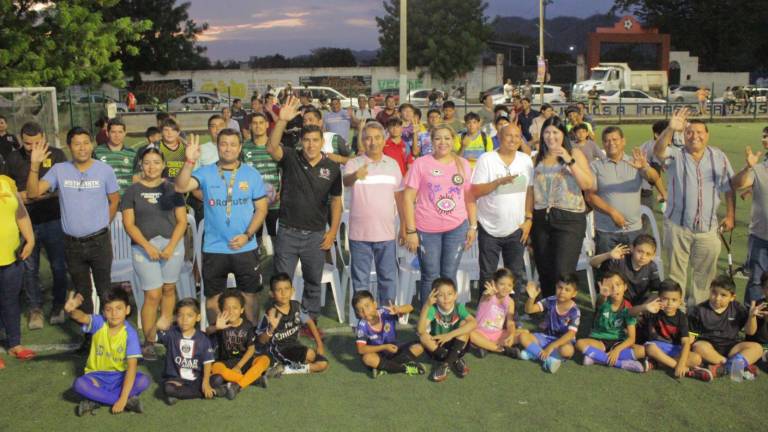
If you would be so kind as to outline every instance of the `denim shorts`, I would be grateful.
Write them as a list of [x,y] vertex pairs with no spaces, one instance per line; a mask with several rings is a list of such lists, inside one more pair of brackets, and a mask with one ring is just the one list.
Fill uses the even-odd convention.
[[[165,260],[151,261],[143,247],[134,244],[132,247],[133,251],[133,268],[137,275],[140,286],[142,290],[147,291],[160,288],[164,284],[174,284],[178,282],[184,258],[184,240],[178,242],[170,260]],[[148,241],[161,252],[171,240],[160,236],[157,236]]]

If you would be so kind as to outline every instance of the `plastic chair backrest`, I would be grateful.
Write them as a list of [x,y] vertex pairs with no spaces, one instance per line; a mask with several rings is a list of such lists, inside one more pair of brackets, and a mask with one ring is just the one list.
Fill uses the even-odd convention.
[[132,260],[132,255],[131,240],[124,228],[122,220],[122,213],[118,212],[110,225],[110,232],[113,254],[113,261],[117,261]]

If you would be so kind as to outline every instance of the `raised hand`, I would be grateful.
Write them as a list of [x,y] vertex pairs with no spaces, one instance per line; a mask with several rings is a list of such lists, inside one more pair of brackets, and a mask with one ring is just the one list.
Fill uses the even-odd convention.
[[674,131],[683,131],[687,124],[688,117],[690,114],[689,108],[685,107],[675,111],[672,115],[669,122],[669,128]]
[[84,300],[81,294],[77,293],[76,295],[74,291],[70,291],[68,298],[64,306],[64,311],[69,314],[80,307]]
[[485,282],[484,287],[485,289],[483,293],[483,296],[491,296],[496,295],[498,291],[496,287],[495,282],[491,280]]
[[530,298],[535,300],[540,294],[541,292],[540,288],[537,283],[533,282],[534,281],[529,281],[526,286],[525,289],[528,296]]
[[398,306],[393,303],[392,300],[389,300],[389,304],[383,308],[391,315],[397,315],[399,314],[398,310],[399,310]]
[[661,306],[661,301],[659,298],[655,298],[644,305],[646,311],[650,312],[650,313],[654,314],[658,313],[661,309],[662,305]]
[[611,296],[613,291],[611,287],[601,281],[598,281],[599,294],[603,297],[607,297]]
[[762,150],[761,152],[753,153],[751,147],[747,146],[745,150],[745,157],[747,166],[751,168],[755,165],[758,164],[760,159],[763,154]]
[[282,314],[274,307],[267,311],[266,315],[267,321],[271,330],[273,330],[277,328],[279,324],[280,320]]
[[618,260],[630,253],[630,249],[628,245],[620,244],[616,246],[610,251],[610,255],[609,255],[612,260]]
[[30,156],[30,160],[32,165],[39,165],[49,157],[50,157],[51,153],[47,142],[38,142],[32,145],[32,150]]
[[281,106],[279,115],[278,119],[282,121],[288,122],[294,118],[299,114],[299,109],[300,103],[299,99],[292,95],[287,98],[287,99],[284,105]]
[[427,303],[430,305],[435,305],[437,301],[437,290],[435,289],[433,289],[428,296]]
[[201,154],[200,146],[199,141],[199,135],[195,134],[190,134],[186,143],[185,154],[187,160],[196,161],[200,158]]
[[215,326],[217,330],[223,330],[232,326],[229,322],[231,317],[230,316],[229,312],[225,311],[218,315],[216,321]]
[[558,147],[551,150],[550,151],[551,154],[562,159],[564,163],[568,164],[569,163],[570,163],[573,158],[569,152],[563,147]]
[[363,166],[358,169],[355,173],[355,177],[359,180],[364,180],[368,175],[368,163],[365,163]]
[[754,317],[761,318],[768,315],[768,311],[765,310],[768,306],[768,303],[764,302],[758,305],[757,305],[756,301],[753,300],[750,305],[749,313],[750,317]]
[[639,148],[633,148],[633,158],[631,162],[629,162],[631,166],[639,170],[645,170],[649,165],[645,153]]

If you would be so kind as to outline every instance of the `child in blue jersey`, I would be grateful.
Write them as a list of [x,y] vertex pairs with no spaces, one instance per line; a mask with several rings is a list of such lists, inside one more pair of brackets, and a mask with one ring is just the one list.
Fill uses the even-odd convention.
[[638,354],[642,355],[642,349],[633,350],[636,336],[636,326],[637,320],[630,313],[631,304],[624,297],[628,284],[624,276],[618,272],[606,271],[599,283],[600,295],[591,333],[588,338],[578,340],[575,347],[584,355],[583,364],[587,366],[597,363],[635,372],[643,372],[645,367],[637,360]]
[[79,310],[84,298],[79,294],[71,294],[63,309],[71,318],[82,325],[83,331],[92,336],[92,341],[84,375],[76,379],[73,386],[74,390],[85,398],[78,404],[77,415],[82,416],[103,405],[111,405],[111,411],[116,414],[124,411],[143,412],[143,407],[137,396],[149,386],[150,381],[147,376],[137,371],[138,361],[142,356],[139,338],[136,330],[125,319],[130,313],[130,303],[127,293],[121,289],[111,289],[102,296],[103,315],[96,314],[90,315]]
[[417,329],[422,346],[433,359],[438,362],[432,374],[432,381],[441,382],[447,379],[449,369],[452,368],[455,374],[460,378],[466,377],[470,370],[463,359],[469,339],[469,335],[476,326],[476,320],[468,312],[463,304],[457,304],[457,289],[454,281],[449,278],[440,278],[433,280],[432,289],[421,311]]
[[356,331],[357,337],[356,344],[363,363],[372,370],[372,376],[376,378],[387,373],[404,373],[409,376],[424,374],[425,370],[416,360],[423,352],[423,347],[417,341],[398,345],[396,334],[396,326],[399,316],[413,311],[413,307],[409,305],[391,305],[380,308],[371,293],[365,290],[355,292],[352,298],[352,305],[359,320]]
[[645,353],[644,366],[646,372],[654,368],[657,363],[673,370],[676,378],[691,377],[707,382],[711,381],[713,377],[710,370],[699,367],[702,361],[698,354],[691,352],[693,337],[689,335],[688,320],[686,314],[679,309],[683,296],[682,287],[675,281],[668,279],[659,284],[659,297],[643,305],[644,311],[640,314],[638,327],[645,341],[644,348]]
[[211,383],[211,373],[214,360],[214,353],[209,338],[196,327],[201,318],[199,303],[193,298],[185,298],[176,303],[174,314],[176,318],[176,324],[168,329],[158,329],[157,340],[166,347],[163,387],[167,405],[173,405],[180,399],[194,399],[203,398],[210,399],[217,395],[223,396],[227,394],[228,386],[222,381],[215,391]]
[[574,345],[581,317],[580,310],[574,300],[578,292],[578,279],[576,274],[561,275],[556,285],[556,294],[535,302],[541,291],[537,284],[530,281],[526,287],[528,298],[525,305],[526,314],[546,313],[544,332],[526,333],[520,335],[520,344],[525,348],[520,354],[520,359],[531,360],[540,360],[544,370],[554,374],[561,366],[563,360],[571,358],[574,353]]

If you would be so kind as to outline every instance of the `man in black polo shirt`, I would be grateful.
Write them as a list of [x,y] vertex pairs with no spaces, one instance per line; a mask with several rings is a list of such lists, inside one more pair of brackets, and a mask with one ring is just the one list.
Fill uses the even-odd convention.
[[[22,126],[20,134],[23,145],[21,149],[10,154],[7,161],[9,176],[15,181],[32,221],[36,243],[31,255],[25,262],[24,285],[29,304],[29,316],[28,325],[30,329],[39,329],[43,327],[43,298],[39,275],[41,248],[44,248],[53,274],[53,304],[50,316],[50,324],[61,324],[67,320],[63,308],[66,299],[67,283],[64,243],[64,234],[62,229],[58,193],[46,193],[40,197],[33,199],[27,198],[26,187],[31,164],[30,156],[33,145],[45,142],[45,135],[40,125],[33,122],[28,122]],[[67,161],[64,151],[49,146],[50,155],[40,166],[39,176],[43,177],[53,165]]]
[[[287,123],[298,115],[299,101],[291,95],[283,106],[267,147],[268,152],[282,170],[281,191],[281,204],[274,260],[275,273],[285,272],[293,277],[298,260],[301,260],[304,287],[302,304],[315,319],[320,314],[320,286],[325,259],[325,252],[333,245],[340,222],[342,207],[342,191],[340,167],[321,152],[324,143],[322,129],[316,126],[307,126],[302,129],[301,140],[302,148],[301,152],[280,144]],[[330,205],[331,227],[326,229]]]

